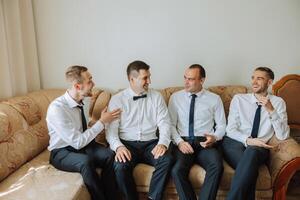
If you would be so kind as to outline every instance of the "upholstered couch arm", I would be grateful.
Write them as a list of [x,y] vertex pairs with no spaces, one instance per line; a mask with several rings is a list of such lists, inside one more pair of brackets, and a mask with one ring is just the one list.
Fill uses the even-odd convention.
[[272,183],[274,192],[274,199],[285,199],[285,195],[288,184],[291,178],[296,171],[300,170],[300,146],[294,139],[290,138],[286,140],[282,141],[278,140],[275,136],[269,142],[269,144],[278,146],[276,148],[270,151],[270,157],[269,168],[272,179]]

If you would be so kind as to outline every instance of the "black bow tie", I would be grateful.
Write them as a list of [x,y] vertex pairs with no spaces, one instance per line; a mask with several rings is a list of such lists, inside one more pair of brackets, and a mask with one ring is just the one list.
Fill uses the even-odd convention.
[[133,100],[135,101],[142,98],[146,98],[147,96],[147,94],[143,94],[145,95],[135,96],[133,96]]

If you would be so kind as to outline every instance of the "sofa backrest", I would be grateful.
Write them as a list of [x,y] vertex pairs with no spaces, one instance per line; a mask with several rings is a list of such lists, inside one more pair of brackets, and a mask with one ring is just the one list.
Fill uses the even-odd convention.
[[291,128],[294,128],[300,130],[300,115],[299,117],[300,110],[300,106],[299,101],[300,103],[300,97],[299,93],[300,89],[300,75],[298,74],[290,74],[283,77],[274,84],[272,89],[274,94],[284,99],[286,103],[287,109],[288,119],[288,123]]
[[[235,94],[244,93],[248,93],[249,91],[247,87],[239,85],[230,85],[226,86],[216,86],[208,87],[207,90],[217,94],[221,97],[224,106],[226,117],[228,116],[229,109],[230,103],[232,99]],[[92,119],[91,123],[99,118],[101,114],[102,109],[106,106],[108,105],[111,95],[109,92],[101,90],[96,88],[95,90],[94,88],[93,95],[91,101],[89,113],[90,115],[90,119]],[[167,104],[168,104],[170,97],[173,93],[183,89],[183,87],[169,87],[167,88],[157,90],[162,94],[162,95],[166,103]],[[120,92],[121,90],[117,91]]]
[[[94,89],[93,94],[93,96],[90,105],[90,113],[89,111],[91,121],[90,121],[89,125],[93,125],[99,118],[101,114],[102,109],[106,106],[108,105],[110,97],[111,97],[110,93],[98,89]],[[247,87],[238,85],[236,86],[216,86],[207,88],[208,90],[217,94],[220,96],[223,102],[225,111],[226,117],[228,116],[229,108],[231,100],[235,94],[242,93],[247,93],[248,91]],[[173,93],[182,89],[184,88],[182,87],[169,87],[167,88],[158,90],[162,95],[166,103],[168,104],[170,97]],[[98,138],[97,136],[97,141],[106,145],[105,134],[99,134]]]
[[[224,106],[226,117],[228,116],[229,109],[230,103],[234,95],[240,93],[247,93],[248,91],[247,87],[243,86],[235,85],[237,86],[232,86],[228,85],[230,86],[216,86],[208,87],[207,90],[219,95],[221,98]],[[164,98],[167,104],[168,104],[170,96],[175,92],[176,92],[183,89],[183,87],[171,87],[160,90],[159,90]]]
[[[0,102],[0,181],[16,170],[25,163],[33,158],[41,152],[48,146],[49,138],[47,127],[45,119],[48,107],[51,101],[65,92],[65,89],[52,89],[50,90],[45,90],[29,93],[27,95],[10,98]],[[98,120],[104,107],[108,105],[111,95],[109,92],[99,89],[94,89],[90,104],[89,113],[90,121],[89,125],[92,125],[97,120]],[[226,114],[228,113],[229,105],[232,98],[236,93],[247,93],[247,88],[243,86],[220,86],[218,87],[210,87],[209,90],[218,94],[222,99]],[[171,87],[159,90],[168,104],[170,96],[175,92],[182,89],[182,87]],[[99,134],[98,141],[105,143],[105,134]]]
[[16,170],[25,163],[33,158],[48,146],[49,138],[48,131],[45,119],[48,106],[53,99],[62,94],[66,90],[40,90],[42,91],[33,92],[23,96],[9,98],[0,103],[0,176],[0,181]]

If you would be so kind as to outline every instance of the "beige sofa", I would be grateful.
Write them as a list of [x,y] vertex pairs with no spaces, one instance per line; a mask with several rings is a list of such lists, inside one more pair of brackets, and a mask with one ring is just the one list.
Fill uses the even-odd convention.
[[[85,186],[79,173],[70,173],[57,170],[48,163],[49,153],[46,148],[49,140],[45,118],[48,105],[55,98],[64,93],[64,90],[40,90],[42,91],[33,92],[21,97],[16,97],[0,102],[0,199],[7,200],[47,199],[56,200],[73,200],[90,199],[89,195]],[[257,199],[285,199],[285,194],[287,186],[291,177],[300,166],[300,146],[291,138],[285,141],[281,142],[272,137],[270,143],[279,144],[279,150],[271,152],[271,158],[268,165],[261,167],[257,184],[257,190],[256,195]],[[89,114],[91,119],[90,124],[94,123],[100,116],[101,111],[108,102],[112,94],[102,90],[95,89],[91,98]],[[149,184],[153,167],[143,164],[139,164],[134,171],[134,175],[138,191],[140,192],[141,199],[145,197]],[[233,95],[237,93],[246,93],[248,88],[241,86],[208,87],[208,89],[220,95],[223,101],[226,114],[228,114],[228,108]],[[223,199],[226,197],[234,171],[224,161],[224,174],[220,186],[218,194],[218,199]],[[205,172],[200,166],[194,165],[191,170],[190,175],[190,179],[196,191],[199,191],[204,180]],[[171,179],[165,192],[165,199],[177,199],[176,190]],[[171,94],[181,88],[173,88],[160,90],[167,103]],[[99,142],[106,143],[103,134],[97,138]]]

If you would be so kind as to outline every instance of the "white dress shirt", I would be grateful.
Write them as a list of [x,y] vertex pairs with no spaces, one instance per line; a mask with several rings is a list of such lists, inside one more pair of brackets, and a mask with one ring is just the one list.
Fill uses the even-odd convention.
[[[257,107],[257,100],[253,93],[249,94],[239,94],[235,95],[231,102],[227,128],[226,127],[227,136],[240,142],[247,146],[246,142],[247,138],[251,137],[251,133],[255,114]],[[286,105],[283,99],[279,97],[272,95],[268,95],[268,99],[269,98],[275,110],[270,113],[262,106],[261,111],[260,124],[257,138],[262,139],[265,143],[272,137],[275,131],[276,137],[280,140],[286,139],[289,135],[289,127],[287,123]]]
[[82,126],[81,113],[80,108],[76,107],[81,104],[79,104],[66,92],[65,94],[57,98],[49,105],[46,118],[48,128],[49,132],[50,138],[48,149],[50,151],[54,149],[70,146],[76,149],[80,149],[87,145],[104,129],[104,125],[98,120],[92,127],[83,132]]
[[106,126],[107,129],[106,134],[106,138],[109,143],[112,150],[116,151],[117,148],[123,145],[120,139],[128,141],[148,141],[152,139],[157,139],[156,132],[159,127],[159,139],[158,144],[162,144],[168,147],[170,142],[170,120],[167,107],[164,100],[162,96],[159,92],[152,89],[148,90],[146,98],[142,98],[135,101],[133,100],[133,96],[137,96],[130,87],[115,95],[111,98],[108,109],[111,111],[120,107],[122,111],[120,119],[114,121]]
[[[207,133],[215,136],[217,140],[221,140],[225,133],[226,123],[223,104],[221,98],[217,95],[204,89],[203,88],[200,92],[196,93],[194,113],[194,136],[203,136]],[[185,91],[184,89],[173,94],[170,99],[169,104],[169,110],[172,126],[172,140],[178,145],[182,140],[181,136],[185,137],[189,137],[189,114],[191,99],[192,94]],[[214,129],[214,123],[216,123],[215,132]]]

